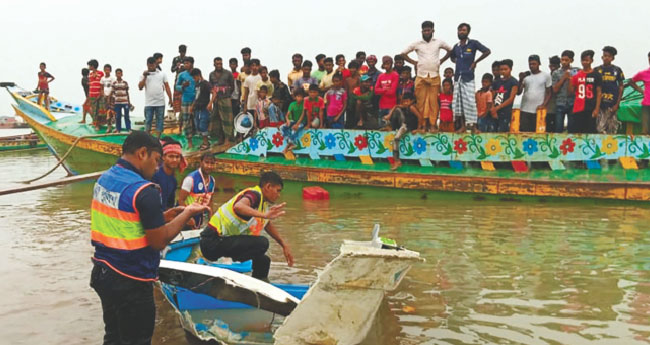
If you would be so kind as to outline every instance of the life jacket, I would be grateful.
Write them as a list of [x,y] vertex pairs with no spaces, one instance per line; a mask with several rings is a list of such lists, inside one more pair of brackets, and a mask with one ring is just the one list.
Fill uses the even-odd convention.
[[269,219],[252,217],[248,221],[243,219],[235,213],[234,206],[243,194],[249,191],[253,191],[259,194],[261,199],[257,210],[262,213],[265,213],[268,207],[268,203],[263,199],[263,195],[260,186],[245,189],[236,195],[218,209],[210,220],[209,225],[218,232],[220,236],[250,235],[259,236],[267,224]]
[[[208,180],[206,181],[200,169],[198,169],[190,174],[185,178],[192,178],[193,184],[185,204],[189,205],[194,203],[198,203],[205,206],[211,206],[209,205],[215,186],[215,182],[212,176],[208,175]],[[203,221],[204,216],[202,214],[194,216],[197,228]]]
[[96,247],[93,260],[101,262],[120,274],[133,279],[147,281],[156,280],[160,257],[159,252],[149,247],[138,211],[135,207],[137,197],[140,191],[153,184],[134,171],[128,169],[118,163],[101,176],[94,186],[91,210],[91,244]]

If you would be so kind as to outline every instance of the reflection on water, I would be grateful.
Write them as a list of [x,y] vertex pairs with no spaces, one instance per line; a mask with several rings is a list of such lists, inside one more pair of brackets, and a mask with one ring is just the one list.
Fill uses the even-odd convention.
[[[325,186],[333,193],[330,202],[306,202],[301,200],[298,186],[289,185],[283,197],[288,203],[287,215],[277,223],[294,251],[297,266],[290,268],[283,263],[280,248],[272,244],[271,254],[274,261],[271,279],[278,282],[303,283],[314,280],[318,270],[335,256],[343,239],[366,239],[374,223],[382,223],[382,234],[422,254],[428,262],[415,265],[396,292],[389,297],[380,323],[384,326],[383,343],[391,344],[650,344],[650,239],[647,231],[648,207],[643,205],[558,200],[509,202],[494,200],[478,201],[464,195],[405,192]],[[92,248],[89,244],[89,207],[92,183],[73,185],[0,198],[0,217],[4,226],[0,236],[0,288],[0,330],[3,342],[14,344],[77,344],[100,343],[102,329],[100,301],[88,286]],[[5,188],[13,181],[36,176],[52,167],[56,161],[45,153],[0,155],[0,188]],[[173,311],[158,294],[158,318],[154,344],[185,344],[186,340]],[[224,202],[231,194],[217,193],[218,201]]]

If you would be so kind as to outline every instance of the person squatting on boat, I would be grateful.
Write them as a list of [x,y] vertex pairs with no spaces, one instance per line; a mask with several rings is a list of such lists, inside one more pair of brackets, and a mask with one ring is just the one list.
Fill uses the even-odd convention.
[[252,260],[253,271],[251,276],[263,280],[268,280],[268,276],[271,260],[266,254],[269,247],[269,240],[260,234],[264,230],[282,247],[285,258],[289,266],[293,266],[293,257],[289,246],[283,239],[272,221],[285,214],[284,208],[286,203],[271,205],[279,199],[283,186],[283,179],[274,172],[266,172],[261,175],[258,186],[244,189],[219,208],[211,218],[207,226],[201,233],[200,248],[203,255],[207,260],[215,261],[222,257],[229,257],[236,261],[242,262]]
[[208,206],[196,204],[171,208],[164,211],[158,187],[150,181],[160,164],[162,149],[160,142],[150,134],[140,131],[133,131],[125,140],[122,146],[122,155],[114,165],[98,179],[94,187],[91,216],[91,242],[95,249],[90,284],[101,300],[105,329],[104,344],[150,344],[154,328],[155,308],[153,293],[153,282],[157,279],[160,260],[160,253],[179,232],[192,216],[208,211]]

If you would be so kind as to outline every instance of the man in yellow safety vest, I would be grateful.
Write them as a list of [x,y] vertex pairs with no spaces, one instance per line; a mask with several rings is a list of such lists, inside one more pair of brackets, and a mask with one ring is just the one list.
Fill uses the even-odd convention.
[[241,262],[249,260],[253,260],[253,269],[252,276],[262,280],[267,280],[271,259],[266,255],[269,245],[268,238],[259,235],[263,229],[283,248],[283,253],[289,266],[293,266],[293,258],[289,248],[271,221],[281,216],[285,213],[283,209],[286,203],[270,206],[269,203],[274,203],[279,199],[283,186],[282,178],[274,172],[266,172],[261,175],[259,185],[250,188],[246,188],[220,207],[211,218],[207,227],[202,231],[200,245],[203,256],[209,260],[214,261],[222,257],[228,257]]

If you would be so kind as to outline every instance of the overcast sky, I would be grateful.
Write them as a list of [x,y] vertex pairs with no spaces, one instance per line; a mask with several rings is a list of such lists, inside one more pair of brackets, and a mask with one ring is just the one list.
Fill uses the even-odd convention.
[[[60,99],[79,104],[83,102],[80,71],[91,58],[124,70],[126,80],[130,83],[132,100],[137,107],[136,116],[142,116],[144,93],[137,90],[137,78],[146,67],[146,58],[158,51],[164,54],[164,69],[173,81],[169,68],[179,44],[187,44],[189,55],[195,57],[195,66],[206,72],[212,70],[212,57],[240,57],[240,48],[250,46],[254,56],[271,69],[279,69],[283,81],[291,67],[291,55],[298,51],[310,60],[320,52],[332,57],[342,52],[349,61],[359,49],[380,56],[398,54],[410,43],[420,38],[420,25],[423,20],[435,21],[435,37],[452,44],[457,41],[456,28],[459,23],[468,21],[472,26],[471,38],[478,39],[492,50],[492,55],[477,68],[477,75],[488,72],[491,62],[497,59],[510,58],[514,60],[514,74],[527,69],[527,56],[534,53],[545,59],[567,49],[575,50],[577,56],[585,49],[596,50],[596,62],[600,63],[600,49],[605,45],[615,45],[619,53],[614,63],[621,67],[628,77],[639,70],[648,68],[647,54],[650,49],[650,0],[552,0],[540,1],[502,0],[498,2],[479,0],[449,1],[352,1],[348,0],[314,1],[132,1],[114,0],[100,3],[77,0],[47,1],[15,1],[1,0],[0,5],[0,21],[4,32],[0,36],[0,81],[13,81],[28,89],[35,89],[39,62],[44,61],[56,79],[51,85],[51,94]],[[10,97],[3,91],[0,96],[0,115],[13,114]],[[448,61],[443,67],[452,66]]]

